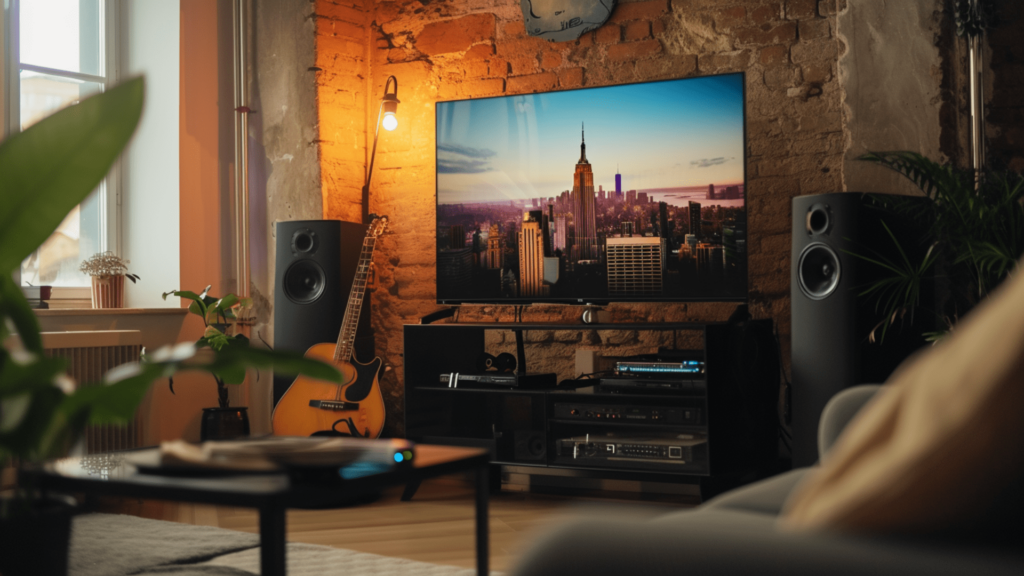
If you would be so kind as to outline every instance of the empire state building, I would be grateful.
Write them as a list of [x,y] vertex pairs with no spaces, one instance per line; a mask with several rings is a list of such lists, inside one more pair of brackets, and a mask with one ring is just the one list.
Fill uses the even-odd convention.
[[572,251],[573,261],[588,260],[598,260],[600,256],[598,245],[596,229],[596,211],[592,168],[586,157],[585,135],[581,129],[581,156],[575,168],[574,183],[571,195],[575,228],[575,240]]

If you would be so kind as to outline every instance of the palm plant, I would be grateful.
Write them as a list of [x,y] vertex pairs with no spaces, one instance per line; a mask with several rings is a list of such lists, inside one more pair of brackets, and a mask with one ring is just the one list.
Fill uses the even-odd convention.
[[935,308],[926,312],[934,315],[938,329],[925,335],[931,340],[937,339],[953,327],[957,319],[972,308],[1013,272],[1024,250],[1024,177],[1019,173],[988,170],[978,173],[935,162],[917,153],[905,152],[872,152],[859,157],[895,171],[912,181],[928,200],[922,203],[914,197],[876,196],[876,206],[912,222],[924,233],[920,241],[924,249],[904,245],[889,231],[895,249],[893,255],[875,253],[854,255],[884,269],[884,273],[878,280],[864,287],[861,295],[874,299],[881,319],[877,327],[883,333],[896,322],[920,308],[922,287],[931,280],[938,288]]

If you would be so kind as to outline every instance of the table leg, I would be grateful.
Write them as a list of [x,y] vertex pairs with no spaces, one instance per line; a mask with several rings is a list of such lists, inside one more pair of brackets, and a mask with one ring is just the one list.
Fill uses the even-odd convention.
[[260,546],[261,576],[285,576],[286,572],[286,510],[283,503],[274,503],[260,508]]
[[421,479],[417,478],[409,481],[406,485],[401,497],[401,501],[410,501],[419,488],[421,484]]
[[485,464],[477,468],[476,477],[475,503],[476,513],[476,540],[477,572],[478,576],[487,576],[489,572],[489,530],[488,503],[490,487],[489,476],[489,465]]

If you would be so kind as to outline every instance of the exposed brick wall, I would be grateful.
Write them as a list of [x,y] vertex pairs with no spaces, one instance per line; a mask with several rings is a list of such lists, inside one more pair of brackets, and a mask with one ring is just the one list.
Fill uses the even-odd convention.
[[[325,216],[357,220],[362,155],[373,137],[365,129],[376,121],[376,104],[389,74],[399,78],[400,128],[379,138],[370,210],[392,216],[392,234],[377,244],[378,289],[373,293],[373,322],[378,352],[396,368],[384,377],[383,388],[389,411],[389,432],[402,432],[402,327],[435,310],[434,207],[435,200],[434,101],[532,92],[741,71],[746,71],[750,299],[753,316],[777,321],[788,356],[789,308],[790,197],[798,195],[842,190],[843,130],[836,61],[843,48],[835,38],[836,15],[846,0],[666,0],[620,1],[607,24],[573,42],[553,43],[526,36],[518,0],[398,0],[369,3],[317,0],[319,73]],[[614,321],[724,320],[734,308],[726,304],[675,304],[671,305],[617,305],[610,307]],[[565,356],[577,337],[554,333],[531,345],[531,357],[545,353]],[[580,310],[567,307],[544,307],[526,312],[526,320],[577,319]],[[512,320],[511,306],[467,307],[461,318]],[[368,61],[357,48],[359,14],[366,17]],[[370,93],[360,116],[364,86]],[[645,338],[632,334],[630,343],[643,344]],[[367,84],[355,81],[367,73]]]
[[367,145],[366,141],[368,88],[369,23],[372,17],[373,2],[361,0],[317,0],[315,9],[316,27],[316,64],[317,102],[319,113],[319,146],[324,218],[351,221],[361,221],[361,191],[365,176]]

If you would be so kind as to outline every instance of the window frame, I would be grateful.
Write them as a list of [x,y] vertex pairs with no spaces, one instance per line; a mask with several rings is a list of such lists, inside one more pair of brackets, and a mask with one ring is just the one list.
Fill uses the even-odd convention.
[[[26,70],[59,77],[101,84],[103,92],[120,81],[124,59],[120,18],[121,8],[119,0],[101,0],[103,12],[103,40],[100,44],[103,76],[67,71],[29,64],[22,64],[20,56],[20,5],[22,0],[5,0],[3,23],[3,75],[2,82],[3,96],[0,100],[3,105],[3,137],[7,137],[21,132],[21,71]],[[121,255],[121,212],[124,162],[119,158],[104,180],[105,188],[99,198],[100,208],[100,251],[110,251]],[[88,287],[53,287],[53,298],[80,298],[89,296]],[[24,286],[18,267],[15,280]]]

